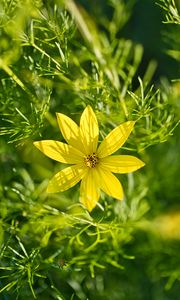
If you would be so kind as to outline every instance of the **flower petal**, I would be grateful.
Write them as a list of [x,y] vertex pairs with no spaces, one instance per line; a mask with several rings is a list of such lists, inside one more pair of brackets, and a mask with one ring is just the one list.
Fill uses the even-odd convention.
[[84,177],[81,182],[80,191],[80,199],[82,203],[85,205],[90,212],[96,205],[99,199],[100,193],[100,189],[98,185],[99,180],[99,176],[96,170],[97,169],[92,169],[88,171]]
[[59,172],[50,180],[47,188],[47,192],[50,193],[62,192],[72,187],[76,184],[83,178],[86,173],[87,172],[85,168],[82,167],[82,163],[78,165],[72,166],[64,169]]
[[83,152],[83,145],[81,141],[79,128],[78,126],[72,119],[65,115],[60,113],[56,113],[57,119],[58,124],[64,138],[70,145],[78,149]]
[[43,141],[38,141],[33,143],[37,148],[47,156],[50,157],[50,158],[63,163],[73,164],[80,163],[83,161],[83,154],[78,150],[71,146],[64,143],[57,141],[49,140],[45,140]]
[[123,189],[121,184],[119,180],[108,170],[102,169],[99,165],[98,170],[100,178],[100,187],[104,192],[110,196],[119,200],[123,200]]
[[100,195],[100,191],[98,185],[98,180],[99,182],[98,175],[96,169],[90,169],[84,177],[81,182],[80,191],[80,199],[82,203],[86,206],[89,211],[91,211],[96,205]]
[[100,162],[100,163],[103,167],[104,168],[114,173],[119,173],[123,174],[124,173],[128,173],[133,172],[142,167],[146,164],[139,159],[133,156],[125,155],[113,155],[115,156],[110,156],[102,158]]
[[94,152],[96,152],[99,134],[99,129],[97,119],[91,107],[88,105],[84,110],[81,117],[80,122],[80,133],[82,141],[83,142],[86,153],[87,154],[91,154]]
[[134,126],[135,122],[133,121],[129,121],[120,125],[111,131],[105,138],[100,145],[97,151],[99,158],[102,158],[110,155],[116,151],[124,144],[131,132]]

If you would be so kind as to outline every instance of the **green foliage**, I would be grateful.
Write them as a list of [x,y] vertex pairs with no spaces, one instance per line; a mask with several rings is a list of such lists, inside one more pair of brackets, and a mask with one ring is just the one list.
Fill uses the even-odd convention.
[[164,23],[169,25],[174,24],[176,25],[176,28],[173,26],[169,32],[164,32],[164,39],[167,40],[168,46],[171,45],[171,49],[168,49],[167,52],[169,55],[178,61],[180,61],[180,55],[179,46],[180,40],[179,35],[180,15],[179,11],[180,7],[180,4],[177,0],[177,4],[174,0],[162,0],[158,2],[159,6],[162,7],[165,12],[166,21],[164,21]]
[[[1,1],[0,8],[0,167],[0,285],[0,299],[44,299],[83,300],[87,299],[104,300],[145,300],[176,300],[179,293],[180,272],[179,267],[179,235],[178,231],[180,216],[178,198],[179,171],[177,167],[180,158],[178,148],[179,101],[180,91],[178,74],[174,74],[173,81],[165,75],[158,79],[156,70],[158,63],[152,58],[144,67],[143,63],[147,58],[142,46],[127,38],[124,32],[136,7],[136,1],[110,0],[96,3],[96,11],[93,17],[93,4],[82,1],[77,5],[73,0],[61,1],[27,1],[15,0],[13,1]],[[101,139],[114,127],[126,120],[136,120],[135,130],[121,151],[130,155],[135,153],[146,162],[146,167],[134,174],[119,175],[125,191],[125,199],[122,203],[103,194],[97,207],[89,214],[79,201],[79,187],[77,186],[63,193],[47,195],[46,190],[49,179],[64,165],[56,164],[36,150],[32,143],[39,139],[53,139],[62,140],[55,118],[55,112],[61,112],[71,117],[78,123],[83,109],[89,103],[95,111],[100,125]],[[179,15],[176,2],[163,0],[158,2],[167,14],[166,20],[170,25],[174,34],[171,40],[167,38],[167,44],[177,55],[170,55],[178,61],[177,29]],[[169,36],[168,26],[164,25],[164,32]]]
[[158,3],[164,10],[166,13],[166,19],[165,23],[171,23],[180,25],[180,16],[178,10],[178,0],[176,5],[176,2],[173,0],[160,0]]

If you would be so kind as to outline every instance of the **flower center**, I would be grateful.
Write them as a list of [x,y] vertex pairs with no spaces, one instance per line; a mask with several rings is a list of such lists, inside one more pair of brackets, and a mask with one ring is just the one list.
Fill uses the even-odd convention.
[[90,168],[93,168],[98,164],[99,160],[98,156],[94,153],[90,155],[87,155],[84,159],[86,166]]

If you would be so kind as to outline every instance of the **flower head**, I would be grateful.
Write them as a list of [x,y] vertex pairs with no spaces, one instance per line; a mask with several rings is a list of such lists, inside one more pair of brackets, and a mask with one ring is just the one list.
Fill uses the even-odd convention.
[[81,181],[80,190],[80,199],[90,212],[95,207],[100,196],[100,190],[104,191],[107,194],[119,200],[123,200],[123,190],[120,182],[113,173],[127,173],[135,171],[144,166],[144,163],[136,157],[127,155],[115,155],[111,156],[111,154],[117,151],[125,142],[133,129],[135,122],[133,121],[128,121],[113,129],[98,146],[99,130],[97,119],[91,107],[88,105],[84,110],[81,117],[79,126],[71,119],[65,115],[57,112],[57,118],[58,124],[63,136],[67,143],[63,143],[59,141],[47,140],[34,142],[34,145],[47,156],[57,161],[72,165],[57,173],[50,181],[48,185],[47,192],[51,193],[62,192],[72,187],[80,181]]

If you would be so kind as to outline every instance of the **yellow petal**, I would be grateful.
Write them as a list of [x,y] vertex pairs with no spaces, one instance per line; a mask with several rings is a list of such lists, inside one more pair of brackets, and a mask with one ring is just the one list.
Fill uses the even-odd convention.
[[129,121],[120,125],[111,131],[105,138],[100,145],[97,151],[99,158],[102,158],[107,156],[110,155],[116,151],[124,144],[131,132],[134,126],[135,122],[133,121]]
[[100,195],[100,191],[98,185],[98,175],[96,169],[92,169],[88,171],[84,177],[81,182],[80,191],[80,199],[82,203],[85,205],[90,212],[96,205]]
[[66,144],[58,141],[49,140],[45,140],[43,141],[38,141],[33,143],[37,148],[47,156],[50,157],[50,158],[63,163],[73,164],[80,163],[83,161],[83,154],[78,150],[69,145]]
[[126,173],[133,172],[142,167],[145,165],[141,160],[133,156],[125,155],[113,155],[115,156],[110,156],[102,158],[100,162],[100,163],[103,167],[104,168],[114,173],[122,173],[120,174]]
[[87,172],[85,168],[82,167],[82,164],[78,165],[77,165],[66,168],[56,174],[50,181],[48,185],[47,191],[48,193],[52,193],[61,192],[66,190],[72,187],[76,184],[83,178],[86,173]]
[[83,145],[81,141],[80,135],[80,131],[78,126],[72,119],[65,115],[60,113],[57,113],[56,116],[57,116],[57,120],[60,130],[61,131],[64,138],[70,145],[78,149],[83,152]]
[[96,152],[99,134],[99,131],[97,119],[91,107],[88,105],[84,110],[81,117],[80,122],[80,133],[82,141],[83,142],[86,153],[87,154],[91,154],[94,152]]
[[104,192],[110,196],[119,200],[123,200],[123,189],[121,184],[119,180],[108,170],[102,169],[99,165],[98,170],[100,178],[100,187]]

